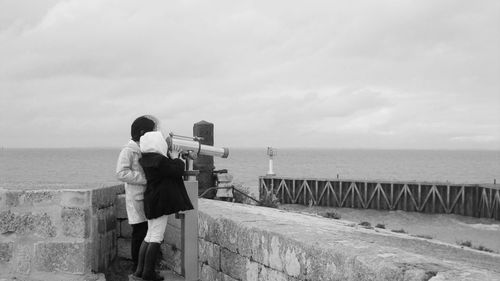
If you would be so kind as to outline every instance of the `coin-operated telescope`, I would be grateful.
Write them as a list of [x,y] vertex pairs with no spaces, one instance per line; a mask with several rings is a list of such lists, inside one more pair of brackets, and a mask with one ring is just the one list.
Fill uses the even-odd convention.
[[172,131],[166,139],[169,149],[176,146],[180,148],[180,154],[186,161],[186,170],[184,174],[186,182],[186,188],[191,201],[194,207],[194,211],[188,211],[184,213],[177,213],[175,217],[181,220],[182,250],[183,254],[182,269],[186,281],[199,280],[198,271],[198,215],[197,211],[198,205],[198,183],[195,178],[200,172],[193,170],[193,160],[201,155],[227,158],[229,154],[228,148],[222,147],[218,147],[201,144],[202,137],[191,137],[175,135]]
[[222,147],[218,147],[207,145],[201,144],[200,141],[204,139],[200,137],[191,137],[176,135],[170,132],[166,140],[169,147],[176,146],[180,147],[182,155],[183,151],[186,154],[192,159],[200,155],[213,156],[224,158],[227,158],[229,154],[228,148]]

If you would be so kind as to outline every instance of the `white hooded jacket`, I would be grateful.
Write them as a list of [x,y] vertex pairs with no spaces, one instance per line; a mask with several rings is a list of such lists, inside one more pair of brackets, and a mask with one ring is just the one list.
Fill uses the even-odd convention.
[[158,131],[154,131],[152,132],[148,132],[142,136],[141,135],[140,142],[140,151],[143,153],[157,153],[161,154],[166,157],[167,157],[168,147],[167,143],[164,138],[162,133]]
[[144,212],[144,206],[143,204],[144,192],[146,188],[146,178],[143,170],[138,160],[141,158],[141,152],[137,143],[132,140],[130,140],[123,148],[118,158],[116,169],[116,175],[119,180],[125,183],[126,208],[129,224],[135,224],[147,221]]

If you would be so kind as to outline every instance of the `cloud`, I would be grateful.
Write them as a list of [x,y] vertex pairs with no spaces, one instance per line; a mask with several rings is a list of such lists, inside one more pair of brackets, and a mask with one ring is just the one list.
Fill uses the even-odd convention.
[[192,124],[203,119],[215,123],[218,138],[224,143],[249,146],[301,146],[425,148],[500,148],[499,80],[500,72],[499,3],[492,1],[471,2],[467,1],[355,1],[348,4],[328,1],[305,2],[295,1],[240,2],[230,1],[142,1],[128,0],[46,1],[28,5],[23,1],[2,1],[0,5],[0,125],[3,146],[119,146],[127,136],[129,124],[136,116],[149,113],[158,116],[173,131],[190,135]]

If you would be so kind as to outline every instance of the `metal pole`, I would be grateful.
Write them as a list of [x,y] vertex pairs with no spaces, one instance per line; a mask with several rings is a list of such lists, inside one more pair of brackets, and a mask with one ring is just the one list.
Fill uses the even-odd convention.
[[185,212],[181,219],[182,254],[182,273],[184,276],[186,281],[195,281],[199,280],[198,269],[198,181],[195,179],[198,172],[193,170],[193,161],[190,159],[186,159],[187,169],[185,173],[185,187],[194,209]]

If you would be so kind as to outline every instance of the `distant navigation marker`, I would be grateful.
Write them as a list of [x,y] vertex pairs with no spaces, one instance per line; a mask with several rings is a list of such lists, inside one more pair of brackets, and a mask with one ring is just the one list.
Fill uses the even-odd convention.
[[273,170],[273,157],[277,155],[277,150],[275,148],[269,147],[267,149],[267,154],[269,157],[269,169],[267,173],[268,176],[274,176],[275,174]]

